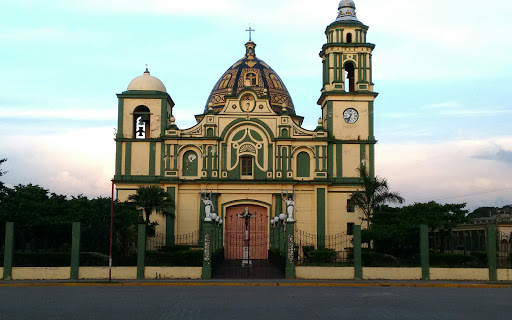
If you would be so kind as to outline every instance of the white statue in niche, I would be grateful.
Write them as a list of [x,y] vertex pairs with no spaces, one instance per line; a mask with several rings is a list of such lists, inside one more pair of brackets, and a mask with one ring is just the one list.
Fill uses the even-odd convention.
[[211,216],[213,212],[214,214],[214,206],[212,200],[211,202],[212,196],[212,190],[211,190],[209,195],[207,194],[205,190],[201,189],[200,194],[201,201],[202,201],[205,207],[204,206],[205,213],[205,217],[204,221],[212,221]]
[[294,221],[293,215],[295,210],[296,211],[297,211],[294,200],[294,194],[293,192],[290,196],[287,191],[285,196],[285,192],[283,190],[282,194],[282,198],[283,200],[286,204],[286,208],[287,216],[288,216],[287,221],[292,222]]

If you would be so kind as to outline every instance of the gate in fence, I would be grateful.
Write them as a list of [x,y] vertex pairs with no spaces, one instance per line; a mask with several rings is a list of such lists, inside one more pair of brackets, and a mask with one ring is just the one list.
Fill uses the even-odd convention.
[[[269,220],[268,209],[265,207],[251,204],[238,205],[227,208],[224,221],[225,229],[224,233],[223,250],[218,250],[214,257],[214,262],[212,266],[212,276],[215,278],[256,278],[260,279],[271,278],[284,278],[285,272],[285,261],[283,256],[271,247],[271,235],[269,232]],[[282,240],[284,243],[284,236]]]

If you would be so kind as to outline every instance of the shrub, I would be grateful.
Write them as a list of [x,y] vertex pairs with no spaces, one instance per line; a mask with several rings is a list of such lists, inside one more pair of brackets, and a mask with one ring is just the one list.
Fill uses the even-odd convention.
[[376,252],[362,251],[362,262],[363,266],[368,267],[396,267],[400,266],[398,259],[393,256],[386,254]]
[[430,264],[434,266],[445,267],[461,267],[474,266],[478,261],[477,257],[471,255],[449,254],[444,254],[430,253],[429,260],[430,258]]
[[324,248],[325,249],[321,249],[313,250],[305,251],[305,255],[307,258],[307,262],[314,263],[326,263],[335,262],[336,256],[336,251],[332,249],[328,249]]

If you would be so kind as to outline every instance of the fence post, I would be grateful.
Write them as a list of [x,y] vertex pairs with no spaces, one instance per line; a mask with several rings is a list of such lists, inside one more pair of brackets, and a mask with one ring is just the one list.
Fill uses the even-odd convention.
[[144,279],[145,277],[145,261],[146,239],[146,224],[139,224],[138,227],[138,240],[137,261],[137,279]]
[[512,258],[512,231],[509,236],[509,244],[510,256],[508,257]]
[[71,253],[70,276],[70,280],[78,280],[79,278],[80,251],[80,240],[81,236],[80,231],[80,226],[81,226],[80,222],[73,222],[72,227],[72,246]]
[[4,261],[3,278],[5,280],[12,280],[12,262],[13,258],[14,240],[14,222],[6,222],[5,235]]
[[295,227],[294,229],[295,221],[286,221],[286,235],[287,251],[286,256],[285,279],[295,279],[295,261],[294,256],[295,258],[294,249],[295,245],[294,244],[294,235]]
[[422,280],[430,280],[429,267],[429,245],[428,230],[428,226],[423,224],[421,225],[420,226],[420,257],[422,273]]
[[354,235],[353,239],[354,243],[354,252],[353,250],[354,258],[354,278],[360,280],[363,278],[362,262],[361,243],[361,226],[359,225],[354,225]]
[[496,229],[494,224],[487,224],[487,253],[489,273],[489,281],[497,281],[497,261],[496,257],[497,253],[496,248]]
[[202,279],[211,279],[212,275],[212,246],[211,242],[212,238],[212,234],[213,222],[204,221],[203,228],[204,239],[203,240],[203,260],[202,275]]

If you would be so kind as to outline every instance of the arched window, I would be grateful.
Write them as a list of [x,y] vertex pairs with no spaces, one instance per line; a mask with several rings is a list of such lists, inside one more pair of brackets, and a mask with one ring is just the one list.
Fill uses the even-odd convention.
[[257,85],[257,79],[256,74],[252,73],[248,73],[246,76],[246,86],[253,86]]
[[182,161],[182,172],[183,176],[198,176],[198,157],[196,152],[191,150],[189,150],[184,153]]
[[133,137],[137,139],[145,139],[150,138],[150,111],[148,107],[142,105],[138,105],[134,110],[133,115]]
[[355,90],[355,68],[352,62],[346,62],[344,66],[345,72],[345,91],[350,92],[354,92]]
[[310,177],[310,157],[308,153],[306,152],[300,152],[297,156],[297,160],[296,158],[297,164],[297,177]]
[[346,42],[348,43],[352,43],[352,33],[348,33],[346,39],[347,37]]

